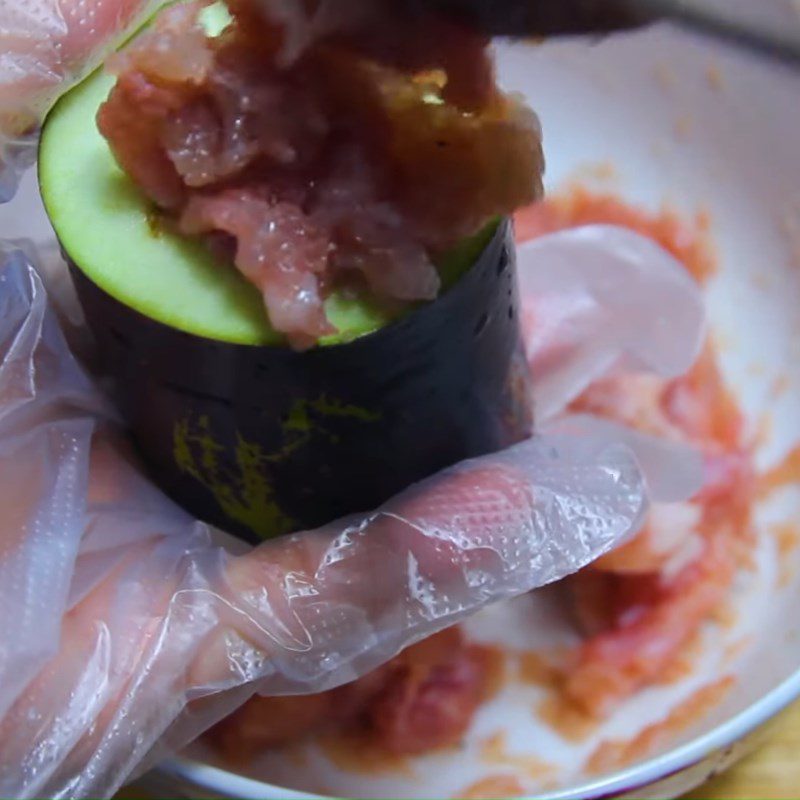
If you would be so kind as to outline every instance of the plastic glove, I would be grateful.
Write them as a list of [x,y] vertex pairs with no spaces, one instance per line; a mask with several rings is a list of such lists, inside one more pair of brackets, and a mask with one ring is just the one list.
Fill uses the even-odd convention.
[[47,112],[62,93],[96,67],[109,52],[121,43],[126,35],[158,7],[164,4],[164,0],[0,0],[0,203],[9,200],[24,169],[33,162],[35,155],[35,132]]
[[453,623],[490,602],[524,592],[580,568],[637,527],[645,507],[645,487],[630,449],[615,444],[597,447],[590,437],[557,435],[533,439],[506,452],[462,464],[412,488],[374,513],[269,543],[236,558],[211,545],[208,529],[188,518],[143,479],[117,435],[104,401],[67,349],[39,279],[20,251],[5,252],[0,280],[0,506],[3,510],[3,546],[0,552],[0,795],[5,796],[95,796],[111,794],[181,714],[168,743],[176,744],[195,735],[253,693],[320,691],[365,673],[408,644]]
[[[532,374],[547,374],[547,383],[537,386],[535,417],[540,425],[558,413],[566,404],[579,396],[592,382],[613,369],[649,370],[669,379],[685,373],[698,356],[705,337],[705,311],[703,298],[687,269],[651,240],[620,228],[604,225],[590,225],[526,242],[518,248],[520,287],[526,302],[523,310],[525,342]],[[550,269],[536,269],[545,262]]]
[[[672,500],[692,494],[700,483],[699,461],[694,453],[589,419],[556,419],[551,432],[497,455],[462,464],[412,488],[372,514],[279,540],[236,558],[211,544],[209,531],[186,516],[146,481],[117,435],[112,412],[67,349],[38,278],[22,251],[5,251],[0,281],[0,506],[3,510],[3,547],[0,551],[0,793],[4,796],[97,796],[111,794],[140,762],[188,741],[254,693],[320,691],[365,673],[408,644],[453,623],[493,601],[521,593],[575,571],[636,530],[645,510],[645,488],[631,450],[637,450],[658,499]],[[550,260],[569,252],[574,239],[563,235],[545,238],[534,255],[523,256],[521,271],[550,273]],[[607,241],[597,238],[597,258],[623,258],[642,243],[638,236],[614,232]],[[637,303],[652,297],[676,262],[655,259],[652,278],[635,287]],[[660,364],[661,338],[644,335],[635,344],[649,363]],[[535,386],[553,399],[560,373],[540,369]],[[528,294],[525,305],[530,339],[537,317],[546,319],[541,302]],[[688,366],[702,332],[701,319],[681,356]],[[632,287],[621,268],[616,296]],[[677,305],[694,304],[697,289],[688,289]],[[626,342],[625,337],[608,331],[609,341]],[[578,305],[572,322],[579,321],[586,304]],[[563,309],[568,296],[550,296]],[[611,328],[626,324],[605,316]],[[533,364],[546,361],[531,352]]]

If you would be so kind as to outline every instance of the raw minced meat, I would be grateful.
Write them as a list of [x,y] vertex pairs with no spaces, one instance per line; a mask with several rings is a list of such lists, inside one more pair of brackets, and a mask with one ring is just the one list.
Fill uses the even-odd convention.
[[459,628],[451,628],[410,647],[385,665],[356,681],[325,693],[299,697],[255,697],[210,731],[207,738],[229,760],[246,761],[266,749],[294,743],[305,737],[343,728],[364,738],[367,743],[378,742],[385,751],[397,756],[423,753],[456,743],[463,737],[477,708],[490,692],[492,673],[488,649],[468,643]]
[[[586,637],[565,668],[561,688],[566,701],[592,717],[603,718],[634,693],[660,679],[728,596],[743,553],[748,555],[752,546],[751,520],[755,485],[752,452],[746,438],[743,416],[721,373],[718,353],[711,340],[688,373],[673,380],[637,373],[618,373],[595,382],[571,405],[573,411],[593,414],[666,439],[676,439],[696,447],[703,456],[705,472],[703,489],[687,502],[654,507],[643,529],[630,541],[567,580],[578,618]],[[532,207],[517,215],[517,235],[522,241],[566,228],[601,223],[622,225],[649,237],[677,257],[700,284],[714,273],[715,263],[703,235],[707,223],[701,214],[694,225],[685,223],[673,213],[648,214],[612,196],[596,195],[581,189]]]
[[441,287],[435,257],[497,216],[509,213],[535,199],[541,188],[542,161],[538,123],[532,112],[496,88],[486,39],[437,18],[407,18],[387,0],[348,0],[344,3],[275,0],[255,6],[245,0],[231,0],[232,21],[218,37],[207,36],[200,19],[205,2],[181,4],[163,11],[151,27],[109,63],[118,81],[98,115],[98,124],[121,167],[185,234],[226,238],[236,267],[262,292],[271,324],[297,348],[306,348],[334,330],[323,309],[326,294],[341,286],[367,287],[375,297],[402,303],[435,299]]

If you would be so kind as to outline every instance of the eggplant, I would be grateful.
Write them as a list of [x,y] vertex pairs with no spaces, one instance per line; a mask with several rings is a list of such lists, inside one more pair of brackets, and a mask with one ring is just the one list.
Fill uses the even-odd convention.
[[457,248],[440,265],[445,288],[439,298],[400,314],[388,312],[366,296],[332,296],[326,310],[340,333],[303,352],[292,351],[271,328],[258,294],[230,265],[217,263],[201,242],[188,241],[154,224],[153,209],[118,168],[94,124],[95,111],[108,92],[109,78],[98,74],[66,96],[49,115],[42,137],[39,174],[43,199],[64,253],[114,395],[154,482],[197,517],[253,542],[318,525],[341,516],[373,508],[407,486],[455,462],[503,448],[528,436],[532,425],[528,371],[521,345],[513,236],[510,220],[496,221]]

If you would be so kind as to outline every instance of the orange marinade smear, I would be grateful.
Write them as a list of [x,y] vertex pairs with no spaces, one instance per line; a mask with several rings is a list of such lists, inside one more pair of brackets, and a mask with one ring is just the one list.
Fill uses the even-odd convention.
[[732,676],[726,676],[713,683],[698,689],[671,711],[667,718],[661,722],[649,726],[631,740],[609,740],[600,743],[590,757],[586,768],[590,774],[600,774],[615,771],[643,759],[652,754],[705,716],[721,703],[737,682]]
[[500,730],[481,741],[480,758],[482,763],[495,767],[513,768],[516,774],[525,776],[538,784],[544,782],[549,784],[555,777],[557,773],[557,766],[530,754],[516,753],[509,747],[508,738],[505,731]]
[[[699,510],[695,531],[699,538],[696,555],[676,573],[665,574],[657,561],[647,561],[646,528],[640,537],[568,581],[580,619],[587,626],[585,642],[546,676],[552,692],[538,712],[567,739],[580,740],[621,702],[641,688],[668,679],[679,662],[687,662],[701,627],[727,599],[736,570],[746,565],[753,546],[751,515],[755,488],[750,451],[744,440],[742,415],[719,370],[715,346],[709,340],[699,360],[687,374],[673,381],[625,376],[599,380],[574,404],[572,409],[614,419],[652,433],[673,431],[702,450],[706,463],[706,485],[692,502]],[[688,221],[669,209],[652,212],[633,207],[617,197],[578,188],[518,212],[515,218],[518,242],[566,229],[595,223],[623,226],[650,238],[682,262],[701,285],[716,273],[716,261],[708,239],[709,219],[703,212]],[[641,404],[626,402],[636,392],[644,392]]]
[[499,774],[486,777],[470,785],[458,793],[457,797],[461,800],[498,800],[498,798],[510,798],[523,797],[528,793],[517,778],[510,774]]
[[765,497],[783,488],[794,485],[800,485],[800,446],[792,450],[776,465],[759,477],[758,484],[758,493],[760,497]]
[[717,265],[713,250],[707,238],[710,227],[710,218],[706,212],[698,212],[690,222],[673,210],[666,208],[654,213],[636,207],[609,193],[594,193],[582,187],[578,187],[567,193],[556,195],[544,202],[532,205],[517,212],[514,216],[518,243],[568,228],[594,224],[617,225],[628,228],[655,241],[679,260],[702,285],[717,272]]

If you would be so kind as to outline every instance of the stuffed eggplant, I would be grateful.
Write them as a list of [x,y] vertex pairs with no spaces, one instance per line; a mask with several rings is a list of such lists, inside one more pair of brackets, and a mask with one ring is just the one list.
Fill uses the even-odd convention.
[[[517,105],[473,75],[485,98],[465,90],[466,81],[431,76],[428,54],[400,66],[390,46],[375,54],[375,23],[338,32],[286,61],[288,29],[253,16],[247,3],[237,2],[219,30],[210,34],[205,4],[177,5],[116,59],[116,77],[98,72],[62,99],[47,119],[41,142],[39,171],[42,194],[121,409],[153,477],[163,489],[198,517],[255,541],[373,507],[401,489],[449,464],[506,446],[528,435],[531,423],[526,366],[520,349],[513,242],[507,214],[537,195],[541,170],[538,129]],[[448,97],[447,85],[459,87],[457,101]]]

